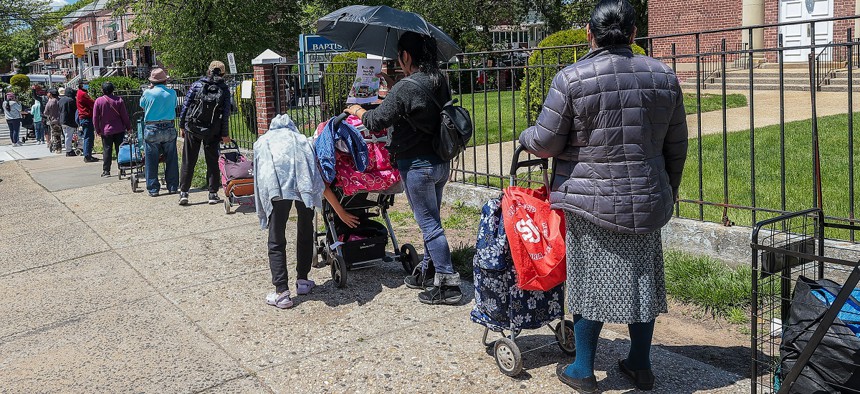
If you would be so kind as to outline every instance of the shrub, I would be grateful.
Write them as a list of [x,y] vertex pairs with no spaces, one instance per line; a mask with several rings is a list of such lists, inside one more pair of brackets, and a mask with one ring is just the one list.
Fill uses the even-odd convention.
[[326,65],[324,76],[324,86],[325,102],[332,113],[327,115],[333,115],[345,107],[346,101],[355,78],[355,74],[357,69],[357,60],[366,57],[366,54],[357,52],[347,52],[334,56],[331,63]]
[[[448,78],[450,88],[455,92],[461,94],[467,94],[472,92],[472,81],[474,80],[474,76],[473,72],[468,70],[470,66],[467,65],[461,66],[455,63],[448,66],[447,70],[443,70]],[[462,68],[468,69],[464,71],[461,71],[461,67]]]
[[119,92],[132,91],[139,92],[142,85],[146,84],[145,80],[121,76],[114,76],[110,77],[101,77],[93,79],[89,82],[89,94],[94,99],[103,95],[101,87],[104,82],[111,82],[115,88],[115,92]]
[[22,91],[26,91],[30,86],[30,80],[28,76],[23,74],[14,74],[10,79],[10,85],[14,86],[22,90]]
[[[522,81],[521,98],[524,110],[530,111],[532,119],[536,118],[541,109],[545,98],[554,77],[559,70],[575,62],[590,51],[585,29],[570,29],[557,32],[548,36],[538,44],[538,48],[563,47],[533,51],[529,58],[526,74]],[[645,54],[645,50],[633,43],[632,48],[635,54]]]

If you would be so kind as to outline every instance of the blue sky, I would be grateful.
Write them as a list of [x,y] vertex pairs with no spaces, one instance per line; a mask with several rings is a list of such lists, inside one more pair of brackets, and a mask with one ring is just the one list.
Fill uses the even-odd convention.
[[54,7],[58,8],[74,1],[76,0],[51,0],[51,6]]

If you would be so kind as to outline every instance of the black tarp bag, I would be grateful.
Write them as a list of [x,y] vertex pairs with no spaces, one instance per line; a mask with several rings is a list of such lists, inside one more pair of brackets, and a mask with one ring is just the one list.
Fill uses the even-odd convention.
[[[815,394],[820,393],[860,393],[860,338],[845,321],[837,317],[827,331],[821,342],[789,391],[791,393]],[[789,318],[784,330],[780,351],[780,372],[775,383],[779,384],[793,367],[817,328],[829,306],[813,293],[824,291],[836,295],[842,287],[836,283],[825,279],[815,281],[800,275],[797,281],[792,299]],[[846,311],[860,304],[856,298],[850,297],[842,311]]]

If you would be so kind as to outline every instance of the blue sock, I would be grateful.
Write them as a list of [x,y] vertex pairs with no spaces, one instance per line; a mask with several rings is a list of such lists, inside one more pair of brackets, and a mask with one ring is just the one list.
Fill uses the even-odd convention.
[[602,329],[603,322],[587,320],[580,315],[574,315],[574,325],[576,349],[576,356],[574,362],[565,369],[565,374],[576,379],[581,379],[594,376],[594,363],[596,350],[600,333]]
[[633,370],[642,370],[651,369],[650,351],[655,322],[653,321],[646,323],[636,323],[628,325],[628,329],[631,340],[631,344],[629,353],[625,363],[627,367]]

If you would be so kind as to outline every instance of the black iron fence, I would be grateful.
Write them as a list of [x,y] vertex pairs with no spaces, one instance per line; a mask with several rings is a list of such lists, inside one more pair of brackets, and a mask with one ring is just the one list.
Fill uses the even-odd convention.
[[[689,155],[676,212],[677,216],[731,225],[735,223],[750,226],[763,219],[817,205],[814,184],[820,180],[824,191],[822,202],[829,219],[856,223],[855,196],[856,172],[853,89],[860,44],[849,30],[857,16],[656,36],[636,40],[650,55],[672,66],[682,82],[690,137]],[[586,44],[555,47],[519,49],[460,54],[455,61],[442,65],[455,98],[471,113],[476,130],[470,145],[452,166],[451,181],[498,189],[508,180],[507,170],[520,133],[535,122],[554,75],[589,52]],[[278,65],[275,69],[277,112],[289,114],[304,133],[310,135],[321,122],[341,112],[354,77],[355,61],[340,63]],[[787,26],[798,25],[808,26],[830,24],[832,35],[826,42],[813,42],[803,45],[783,45],[782,34]],[[820,178],[813,173],[813,128],[819,136],[822,168]],[[835,230],[831,237],[854,240],[855,233]],[[818,92],[819,76],[828,73],[827,91]],[[825,67],[821,50],[831,50]],[[386,62],[386,67],[393,72],[394,62]]]
[[[229,120],[230,135],[241,148],[252,149],[257,137],[257,129],[256,108],[253,89],[253,74],[237,74],[224,77],[231,92],[231,114]],[[168,82],[166,86],[177,91],[178,101],[176,107],[176,127],[179,127],[179,115],[189,87],[200,78],[175,78]],[[141,90],[116,92],[119,96],[123,97],[129,116],[137,115],[142,116],[142,110],[139,103],[143,90],[147,87],[142,85]]]

